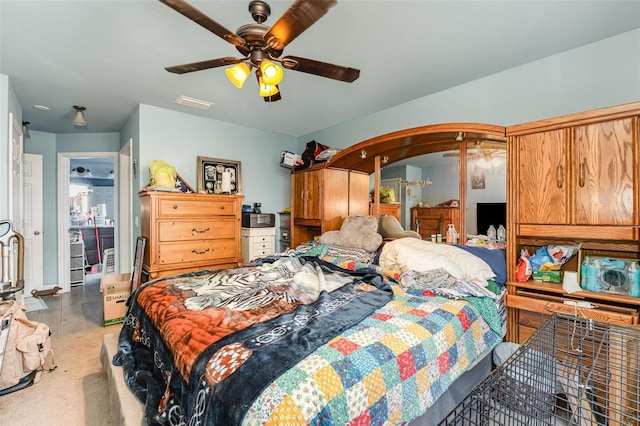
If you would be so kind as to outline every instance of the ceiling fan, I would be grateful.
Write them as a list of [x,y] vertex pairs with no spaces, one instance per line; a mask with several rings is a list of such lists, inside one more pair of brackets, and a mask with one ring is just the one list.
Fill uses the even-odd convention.
[[262,0],[254,0],[249,2],[249,11],[255,22],[239,27],[235,33],[227,29],[184,0],[159,0],[163,3],[236,47],[243,57],[224,57],[168,67],[164,68],[169,72],[182,74],[229,65],[235,65],[226,69],[226,75],[240,89],[254,68],[260,87],[260,94],[267,103],[281,99],[278,84],[282,80],[283,70],[275,62],[280,63],[285,69],[293,70],[350,83],[359,78],[360,70],[353,68],[290,55],[280,58],[286,46],[323,16],[336,4],[338,0],[295,0],[271,28],[264,24],[271,12],[269,5]]
[[[484,148],[482,142],[476,142],[473,147],[468,148],[466,156],[470,160],[474,160],[477,167],[487,169],[498,167],[500,165],[506,160],[506,149]],[[451,151],[443,153],[443,157],[460,157],[460,151]]]

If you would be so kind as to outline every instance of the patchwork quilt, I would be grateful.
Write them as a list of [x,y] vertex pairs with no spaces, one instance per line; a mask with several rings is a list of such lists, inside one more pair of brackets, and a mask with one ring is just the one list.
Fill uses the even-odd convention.
[[[414,295],[395,285],[393,300],[359,323],[332,339],[279,377],[265,389],[252,405],[244,419],[245,425],[330,425],[376,425],[405,423],[423,414],[451,384],[475,362],[502,340],[502,332],[492,330],[475,306],[463,299],[454,300],[434,295]],[[484,308],[495,316],[496,304],[488,304]]]

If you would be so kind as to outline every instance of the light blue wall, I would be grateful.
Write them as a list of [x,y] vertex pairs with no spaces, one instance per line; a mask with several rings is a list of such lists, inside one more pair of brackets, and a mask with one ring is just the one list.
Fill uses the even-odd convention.
[[296,138],[289,136],[241,126],[188,114],[140,104],[140,165],[141,187],[147,184],[149,165],[152,160],[163,160],[173,165],[190,186],[197,190],[197,157],[202,156],[237,161],[241,161],[242,192],[245,197],[242,203],[253,205],[254,202],[262,202],[262,213],[275,213],[290,205],[290,170],[279,166],[280,154],[283,150],[294,150],[296,146]]
[[402,129],[439,123],[456,122],[472,122],[492,124],[505,126],[636,101],[640,100],[640,29],[607,39],[536,61],[409,102],[329,128],[300,137],[297,152],[301,153],[306,142],[312,139],[335,148],[343,148],[373,137]]

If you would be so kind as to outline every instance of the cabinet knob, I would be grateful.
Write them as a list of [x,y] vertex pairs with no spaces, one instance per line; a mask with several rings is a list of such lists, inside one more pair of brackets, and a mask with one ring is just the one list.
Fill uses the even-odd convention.
[[178,209],[178,205],[173,205],[173,209],[176,210]]
[[223,206],[222,204],[220,207],[221,210],[224,210],[225,208],[224,204]]
[[40,232],[38,231],[34,231],[34,235],[40,235]]

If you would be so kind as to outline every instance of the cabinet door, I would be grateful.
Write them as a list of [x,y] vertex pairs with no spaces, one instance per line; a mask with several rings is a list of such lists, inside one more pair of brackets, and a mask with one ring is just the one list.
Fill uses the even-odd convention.
[[322,171],[312,171],[305,174],[306,176],[306,218],[309,219],[321,219],[321,201],[322,197],[321,195]]
[[570,186],[568,156],[568,134],[566,130],[554,130],[516,137],[517,157],[516,181],[517,185],[517,222],[532,224],[564,224],[569,223],[569,190]]
[[294,192],[293,193],[294,201],[293,205],[294,217],[300,219],[320,219],[320,201],[321,195],[320,193],[321,171],[309,171],[302,173],[294,174],[293,181]]
[[634,207],[637,203],[638,190],[634,185],[638,180],[636,175],[638,171],[634,163],[637,147],[634,146],[634,132],[635,120],[629,118],[575,127],[575,143],[576,190],[574,219],[573,223],[580,225],[636,225],[638,219],[634,215]]

